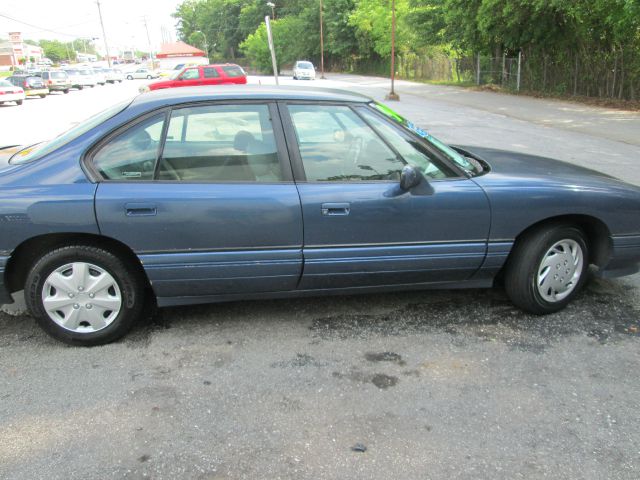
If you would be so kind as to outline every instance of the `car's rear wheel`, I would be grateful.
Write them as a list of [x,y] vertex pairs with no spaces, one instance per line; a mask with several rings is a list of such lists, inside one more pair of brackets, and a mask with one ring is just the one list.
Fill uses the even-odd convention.
[[47,95],[45,94],[40,94],[39,97],[44,99]]
[[69,344],[88,346],[105,344],[116,340],[126,334],[140,314],[143,306],[144,284],[138,272],[111,252],[100,248],[80,245],[74,245],[56,249],[42,256],[34,265],[28,275],[25,285],[25,297],[28,309],[45,332],[57,339]]
[[69,93],[69,89],[64,89],[63,92],[64,94],[68,94]]
[[516,241],[513,252],[506,266],[504,279],[506,292],[514,304],[527,312],[537,314],[547,314],[561,310],[572,300],[586,281],[588,264],[588,248],[583,232],[576,227],[564,225],[553,225],[532,231]]
[[16,103],[17,105],[21,105],[23,104],[23,100],[17,100]]
[[129,75],[125,78],[127,78],[127,80],[132,80],[133,78],[133,76]]
[[151,75],[147,75],[146,79],[147,78],[148,79],[152,79],[152,76]]

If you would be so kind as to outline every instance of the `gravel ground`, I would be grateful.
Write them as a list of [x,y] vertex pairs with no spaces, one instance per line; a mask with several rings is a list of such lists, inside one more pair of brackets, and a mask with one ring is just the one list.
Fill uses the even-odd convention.
[[[120,343],[90,349],[69,347],[48,338],[25,314],[0,314],[0,479],[35,479],[190,478],[203,479],[470,479],[567,478],[635,480],[640,477],[640,378],[640,275],[619,281],[593,280],[566,311],[544,317],[527,316],[511,306],[502,290],[435,291],[292,300],[239,302],[209,306],[165,309],[139,325]],[[640,160],[638,144],[574,128],[568,129],[490,111],[509,107],[510,97],[486,93],[485,108],[474,99],[468,107],[447,99],[453,90],[399,82],[401,102],[394,106],[448,141],[496,146],[508,142],[525,151],[544,151],[577,163],[591,157],[609,174]],[[385,86],[378,80],[343,75],[328,84],[364,90],[381,99]],[[127,95],[134,82],[89,95]],[[624,178],[640,184],[638,167]],[[68,110],[64,121],[72,122],[82,112]],[[9,110],[0,108],[0,122],[9,117]],[[510,129],[500,143],[500,128]]]

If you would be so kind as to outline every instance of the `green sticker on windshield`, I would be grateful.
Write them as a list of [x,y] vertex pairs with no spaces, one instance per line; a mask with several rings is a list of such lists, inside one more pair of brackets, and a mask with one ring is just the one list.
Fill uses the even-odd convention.
[[405,119],[400,115],[387,106],[376,102],[375,107],[384,114],[400,123],[404,123]]

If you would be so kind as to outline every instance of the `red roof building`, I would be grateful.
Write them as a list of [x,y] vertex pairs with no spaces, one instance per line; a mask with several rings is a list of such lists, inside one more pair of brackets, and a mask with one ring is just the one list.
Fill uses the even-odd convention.
[[162,44],[161,51],[157,53],[156,57],[160,59],[164,58],[183,57],[204,57],[206,56],[205,52],[199,49],[189,45],[181,41],[177,42]]

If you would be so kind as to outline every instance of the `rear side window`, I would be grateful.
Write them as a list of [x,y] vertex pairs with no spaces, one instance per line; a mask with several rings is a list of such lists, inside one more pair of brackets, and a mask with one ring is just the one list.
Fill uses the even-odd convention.
[[223,66],[222,68],[225,73],[228,77],[240,77],[245,76],[245,74],[243,70],[238,66],[234,65],[230,66]]
[[219,77],[219,73],[215,67],[205,67],[203,68],[204,74],[204,78],[215,78]]
[[272,122],[268,105],[215,105],[184,108],[173,110],[167,132],[167,137],[159,167],[159,180],[218,182],[240,181],[245,182],[277,182],[283,179]]
[[136,124],[110,140],[93,156],[93,167],[101,174],[104,179],[121,181],[132,180],[153,180],[155,167],[159,149],[165,114],[160,113]]

